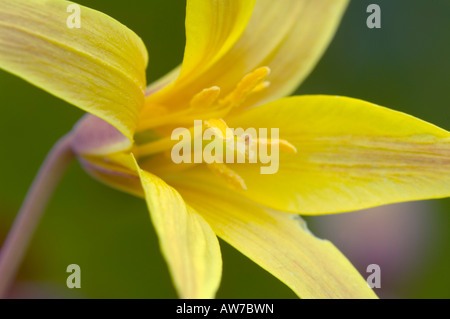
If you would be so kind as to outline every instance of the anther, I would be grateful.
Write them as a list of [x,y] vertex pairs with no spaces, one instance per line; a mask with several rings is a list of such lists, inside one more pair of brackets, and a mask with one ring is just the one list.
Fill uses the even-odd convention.
[[255,89],[259,90],[263,89],[270,84],[265,80],[270,73],[270,67],[261,67],[248,74],[241,80],[233,91],[223,100],[221,102],[222,105],[228,105],[232,107],[236,107],[242,104],[246,100],[249,95],[253,93]]
[[215,135],[223,139],[224,140],[229,139],[233,137],[233,132],[228,126],[224,120],[220,119],[210,119],[206,121],[205,122],[206,126],[210,129],[214,131]]
[[251,93],[253,93],[251,94],[257,93],[264,90],[265,89],[267,89],[271,84],[271,82],[269,81],[263,81],[254,88]]
[[213,87],[205,89],[195,95],[190,102],[190,107],[194,109],[207,109],[212,107],[217,100],[220,94],[220,88],[216,86],[213,86]]
[[286,140],[280,139],[264,139],[260,138],[256,140],[256,142],[259,148],[262,145],[270,146],[273,145],[277,145],[278,143],[279,150],[282,151],[292,154],[296,154],[297,150],[295,146]]

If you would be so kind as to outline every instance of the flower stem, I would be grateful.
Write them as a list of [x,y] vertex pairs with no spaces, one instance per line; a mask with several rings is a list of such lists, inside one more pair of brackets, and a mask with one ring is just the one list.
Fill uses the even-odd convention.
[[68,134],[59,140],[53,147],[44,161],[30,188],[0,252],[0,298],[4,297],[17,272],[34,232],[49,201],[64,172],[70,163],[74,156],[71,146],[71,136]]

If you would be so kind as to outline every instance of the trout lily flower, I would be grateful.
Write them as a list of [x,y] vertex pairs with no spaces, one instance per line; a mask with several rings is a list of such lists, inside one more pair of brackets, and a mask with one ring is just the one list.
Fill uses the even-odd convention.
[[[145,72],[148,61],[146,47],[137,35],[111,17],[80,5],[80,28],[68,28],[66,23],[70,2],[59,0],[0,0],[0,68],[18,76],[89,113],[81,119],[70,133],[70,147],[86,171],[108,185],[144,197],[177,293],[183,298],[213,298],[221,281],[222,263],[217,235],[284,283],[302,298],[375,298],[375,294],[360,274],[331,242],[314,237],[299,216],[344,212],[397,202],[450,196],[450,132],[411,116],[357,99],[335,96],[289,96],[311,71],[333,37],[347,5],[348,0],[187,0],[186,17],[186,45],[182,65],[147,87]],[[172,132],[181,126],[189,131],[213,129],[220,143],[225,143],[230,128],[279,128],[279,137],[263,138],[238,135],[237,140],[244,149],[241,153],[250,160],[250,147],[275,146],[279,149],[279,170],[273,174],[261,174],[261,165],[247,161],[243,163],[174,163],[170,153],[178,142],[172,139]]]

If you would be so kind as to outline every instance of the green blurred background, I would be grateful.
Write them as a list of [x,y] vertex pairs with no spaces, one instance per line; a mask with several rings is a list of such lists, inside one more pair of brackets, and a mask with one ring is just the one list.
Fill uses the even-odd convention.
[[[143,201],[111,189],[90,178],[76,163],[71,167],[57,191],[39,227],[20,272],[13,296],[18,297],[102,298],[172,298],[176,297]],[[449,130],[450,72],[450,1],[446,0],[353,0],[345,16],[337,35],[316,69],[301,87],[297,94],[332,94],[356,97],[412,114]],[[367,278],[365,267],[370,263],[380,264],[382,273],[381,289],[376,290],[380,296],[388,298],[450,298],[450,284],[450,199],[387,206],[374,210],[331,216],[308,218],[310,228],[321,237],[332,239]],[[82,115],[81,111],[9,74],[0,71],[0,99],[2,106],[0,121],[0,145],[2,149],[0,160],[0,243],[4,239],[34,176],[47,152],[58,138],[67,132]],[[184,0],[127,0],[84,0],[79,3],[99,10],[119,20],[142,37],[148,48],[150,60],[147,76],[149,83],[166,73],[181,61],[184,45]],[[222,241],[224,268],[222,284],[217,298],[296,298],[290,290],[252,262]],[[366,28],[366,8],[371,3],[380,4],[382,11],[382,29]],[[74,263],[81,266],[81,289],[70,290],[66,286],[66,266]]]

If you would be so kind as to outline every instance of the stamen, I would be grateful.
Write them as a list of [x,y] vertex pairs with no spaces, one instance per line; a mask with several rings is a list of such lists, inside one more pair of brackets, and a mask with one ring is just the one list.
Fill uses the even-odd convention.
[[223,100],[221,102],[222,105],[228,105],[231,107],[236,107],[242,104],[250,94],[254,92],[255,89],[259,90],[264,88],[268,86],[268,82],[265,80],[270,73],[270,67],[261,67],[252,72],[248,74],[241,80],[233,91]]
[[237,154],[238,158],[242,158],[248,159],[249,157],[247,153],[245,142],[243,141],[242,137],[234,135],[234,130],[230,129],[224,120],[220,119],[210,119],[207,121],[205,121],[205,125],[210,129],[213,130],[215,136],[223,140],[225,147],[225,154],[232,154],[233,156]]
[[207,109],[212,107],[217,100],[220,94],[220,88],[216,86],[213,86],[213,87],[205,89],[195,95],[190,102],[190,106],[192,109],[207,110]]
[[247,187],[244,180],[234,171],[224,164],[222,163],[212,163],[207,165],[208,168],[214,173],[218,176],[222,178],[233,186],[239,189],[243,190],[247,190]]
[[204,119],[206,113],[208,118],[223,117],[232,109],[238,107],[243,104],[250,95],[265,89],[270,85],[270,82],[265,80],[270,73],[270,68],[265,66],[257,69],[243,77],[232,92],[227,95],[223,100],[218,100],[222,90],[217,86],[213,86],[209,88],[205,89],[194,95],[190,101],[189,106],[172,112],[169,106],[152,104],[144,109],[141,114],[141,119],[137,131],[143,131],[166,125],[184,125],[196,119]]
[[265,139],[259,138],[255,141],[257,144],[259,148],[261,145],[270,146],[277,143],[280,151],[284,151],[291,154],[295,154],[298,152],[297,151],[296,147],[286,140],[280,139]]
[[231,129],[229,128],[224,120],[220,119],[210,119],[206,121],[205,122],[206,126],[214,131],[215,135],[223,139],[224,140],[229,139],[233,137],[233,133]]
[[267,88],[271,85],[271,82],[269,81],[264,81],[262,82],[254,88],[252,92],[251,92],[252,94],[257,93]]

